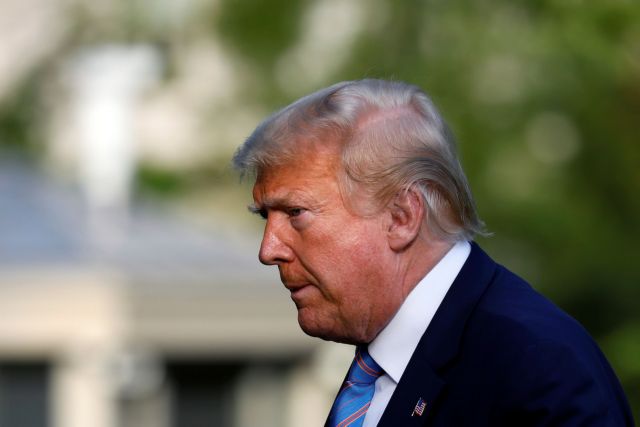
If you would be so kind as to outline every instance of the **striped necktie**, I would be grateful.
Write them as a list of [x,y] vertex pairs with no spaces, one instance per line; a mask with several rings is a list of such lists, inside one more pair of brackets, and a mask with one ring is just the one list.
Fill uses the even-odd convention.
[[377,378],[383,374],[383,370],[371,357],[368,353],[365,347],[357,347],[355,357],[346,379],[341,388],[330,412],[328,426],[333,427],[361,427],[375,391],[375,382]]

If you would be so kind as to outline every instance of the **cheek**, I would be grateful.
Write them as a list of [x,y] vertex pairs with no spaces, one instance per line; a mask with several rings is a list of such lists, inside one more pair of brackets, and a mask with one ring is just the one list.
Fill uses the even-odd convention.
[[[320,241],[315,246],[318,256],[319,266],[325,273],[333,276],[342,275],[342,281],[350,281],[357,277],[370,274],[381,261],[384,249],[379,240],[368,236],[359,235],[348,233],[338,233],[331,240]],[[330,244],[325,243],[329,241]]]
[[335,279],[331,282],[338,284],[332,289],[348,302],[353,303],[358,300],[367,302],[370,293],[380,286],[384,286],[384,274],[387,269],[385,261],[384,249],[378,240],[370,241],[370,239],[356,239],[341,247],[338,251],[329,255],[331,260],[331,266],[328,272]]
[[303,267],[319,281],[323,292],[330,300],[340,300],[353,294],[366,292],[367,287],[376,286],[371,282],[378,281],[381,269],[385,265],[384,261],[387,248],[381,228],[377,222],[359,219],[358,221],[339,221],[330,223],[321,229],[315,228],[313,234],[301,233],[300,237],[304,244],[304,252],[299,252],[299,259]]
[[357,220],[347,221],[339,221],[328,229],[321,233],[320,238],[326,242],[332,242],[331,245],[335,247],[334,249],[341,251],[354,251],[354,255],[370,253],[372,254],[378,251],[384,245],[385,237],[383,228],[378,219],[364,219],[358,218]]

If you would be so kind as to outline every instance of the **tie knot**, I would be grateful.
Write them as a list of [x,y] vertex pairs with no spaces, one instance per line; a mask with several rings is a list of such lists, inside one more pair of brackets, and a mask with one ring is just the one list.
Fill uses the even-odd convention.
[[371,384],[375,382],[377,378],[383,374],[383,370],[373,359],[369,354],[366,347],[358,347],[356,350],[355,358],[348,376],[348,380],[354,383]]

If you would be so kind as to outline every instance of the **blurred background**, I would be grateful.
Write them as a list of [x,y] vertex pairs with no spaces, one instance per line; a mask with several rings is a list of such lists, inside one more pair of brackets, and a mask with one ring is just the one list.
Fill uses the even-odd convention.
[[640,46],[640,3],[632,0],[461,1],[377,0],[0,0],[0,425],[4,427],[117,427],[282,426],[321,425],[353,354],[349,347],[308,338],[298,329],[294,308],[273,270],[258,265],[257,253],[262,223],[246,213],[251,183],[240,183],[228,164],[233,151],[269,112],[311,91],[340,80],[375,77],[405,80],[420,85],[432,96],[457,136],[460,151],[481,215],[494,235],[479,242],[494,258],[522,276],[586,326],[600,344],[623,383],[637,419],[640,415]]

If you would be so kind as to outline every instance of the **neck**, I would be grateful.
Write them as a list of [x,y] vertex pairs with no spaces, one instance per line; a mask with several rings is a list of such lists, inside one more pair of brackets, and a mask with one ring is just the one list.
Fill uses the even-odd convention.
[[431,240],[419,238],[412,247],[402,254],[404,259],[404,268],[400,269],[404,272],[401,282],[402,284],[403,302],[408,295],[427,274],[436,266],[455,244],[454,242],[438,240]]
[[418,238],[410,246],[400,253],[396,254],[395,266],[391,266],[386,282],[387,283],[385,299],[388,303],[383,307],[379,307],[375,317],[376,321],[370,323],[366,334],[360,342],[365,343],[371,342],[393,317],[402,305],[409,294],[426,275],[431,271],[453,246],[453,242],[438,241]]

